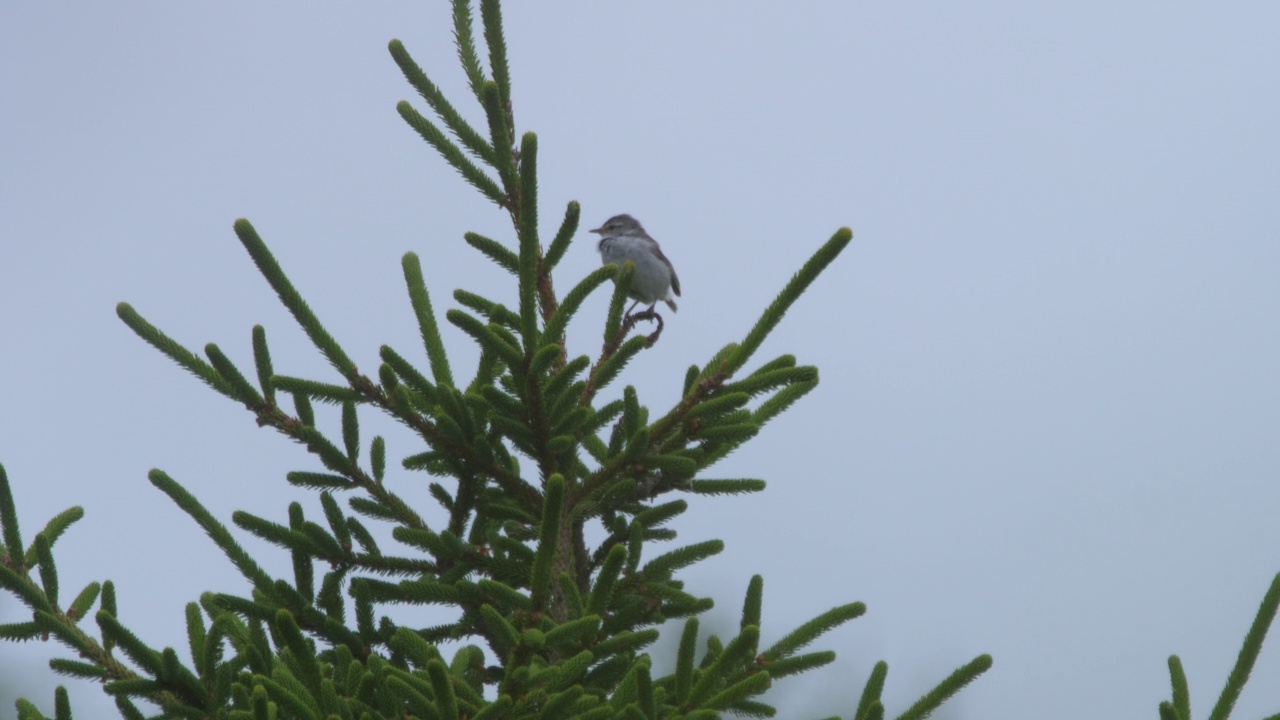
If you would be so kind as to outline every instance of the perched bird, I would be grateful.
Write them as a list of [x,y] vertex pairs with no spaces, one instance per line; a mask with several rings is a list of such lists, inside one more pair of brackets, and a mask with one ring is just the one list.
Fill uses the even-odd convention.
[[648,235],[639,222],[630,215],[620,214],[609,219],[601,227],[588,231],[601,235],[598,247],[604,264],[615,264],[621,267],[627,260],[635,264],[635,272],[629,295],[637,301],[627,311],[628,316],[637,304],[643,303],[651,307],[659,300],[663,301],[675,312],[677,307],[672,294],[678,297],[681,293],[678,278],[672,264],[663,253],[658,243]]

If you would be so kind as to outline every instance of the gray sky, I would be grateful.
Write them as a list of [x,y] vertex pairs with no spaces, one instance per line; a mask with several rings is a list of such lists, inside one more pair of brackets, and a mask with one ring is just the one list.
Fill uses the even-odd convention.
[[[774,688],[784,718],[850,713],[873,661],[888,660],[891,714],[973,655],[992,652],[996,667],[951,703],[943,717],[1151,717],[1168,692],[1166,656],[1182,656],[1198,716],[1211,707],[1280,558],[1280,379],[1280,218],[1278,5],[964,3],[938,7],[899,3],[667,3],[512,3],[506,14],[518,127],[539,132],[543,233],[552,234],[568,200],[581,201],[585,228],[621,211],[640,217],[678,268],[685,294],[660,343],[626,377],[657,413],[677,398],[684,368],[741,336],[803,260],[843,224],[857,237],[761,350],[760,362],[787,351],[822,369],[822,386],[711,475],[768,479],[767,495],[695,500],[679,527],[686,542],[722,537],[728,550],[686,575],[691,591],[717,599],[720,623],[731,623],[751,573],[765,575],[765,642],[835,604],[862,599],[870,612],[820,643],[840,653],[838,665]],[[265,324],[279,373],[335,379],[260,278],[230,230],[235,217],[251,219],[327,326],[368,373],[383,342],[420,357],[398,260],[417,251],[441,313],[458,285],[511,302],[508,277],[461,242],[468,229],[511,241],[503,219],[401,122],[393,104],[415,96],[385,52],[396,36],[473,120],[443,3],[381,3],[373,10],[241,4],[6,5],[0,15],[0,461],[9,469],[28,537],[66,505],[83,504],[88,517],[58,544],[63,592],[69,598],[92,578],[118,582],[121,618],[153,644],[183,646],[182,605],[205,590],[244,591],[237,575],[195,525],[145,480],[149,467],[165,468],[226,522],[239,507],[279,520],[296,492],[282,474],[317,464],[136,339],[113,314],[121,299],[194,350],[213,340],[248,368],[250,326]],[[0,668],[23,667],[24,694],[51,710],[50,646],[0,645]],[[1240,718],[1280,711],[1280,651],[1268,646],[1238,709]],[[570,339],[578,352],[596,352],[606,296],[594,297]],[[585,234],[561,266],[560,292],[600,263]],[[96,686],[70,682],[75,708],[84,715],[106,712]],[[475,355],[466,337],[446,326],[456,371],[465,376]],[[393,458],[420,450],[405,434],[386,428]],[[426,503],[421,476],[395,473],[408,497]],[[9,596],[2,597],[0,622],[25,617]],[[284,575],[288,558],[250,541]]]

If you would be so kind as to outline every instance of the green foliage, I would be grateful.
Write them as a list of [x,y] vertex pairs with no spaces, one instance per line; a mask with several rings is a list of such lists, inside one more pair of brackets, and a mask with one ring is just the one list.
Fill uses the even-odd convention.
[[[1272,581],[1241,647],[1235,664],[1230,672],[1217,701],[1209,714],[1209,720],[1228,720],[1260,654],[1266,635],[1280,608],[1280,574],[1276,574]],[[1168,661],[1172,690],[1172,699],[1159,704],[1158,711],[1161,718],[1171,720],[1191,720],[1189,685],[1180,658],[1173,654]],[[1280,719],[1280,714],[1268,716],[1267,720]]]
[[[286,481],[318,492],[324,518],[313,522],[295,502],[281,520],[237,511],[235,526],[289,553],[291,578],[270,576],[184,486],[159,469],[149,479],[197,523],[243,575],[250,587],[244,595],[208,593],[186,607],[186,649],[152,647],[123,621],[111,582],[91,582],[63,607],[53,549],[57,538],[84,513],[75,507],[57,516],[24,547],[7,478],[0,467],[0,585],[32,609],[34,621],[0,626],[0,639],[54,637],[79,656],[51,663],[57,673],[100,681],[125,718],[143,717],[136,703],[158,707],[165,718],[410,718],[490,720],[525,718],[717,718],[727,713],[769,718],[776,710],[759,699],[776,680],[829,664],[831,651],[796,653],[822,635],[866,611],[861,603],[842,605],[813,618],[761,651],[763,580],[750,581],[736,637],[707,637],[699,653],[698,617],[713,601],[687,592],[678,571],[720,553],[724,543],[713,539],[658,552],[656,543],[676,539],[669,523],[690,507],[673,492],[704,496],[762,491],[760,479],[705,479],[709,469],[818,384],[817,370],[785,355],[747,371],[754,354],[785,313],[851,241],[851,231],[841,228],[811,256],[740,342],[733,342],[682,378],[680,400],[658,414],[628,385],[612,401],[600,398],[661,334],[634,335],[635,318],[622,314],[635,267],[603,267],[557,296],[551,276],[579,228],[580,207],[571,201],[547,250],[539,235],[536,134],[517,133],[499,0],[481,0],[479,16],[487,63],[481,63],[470,2],[453,0],[452,15],[459,59],[487,126],[473,128],[396,39],[390,55],[435,116],[433,120],[402,101],[396,110],[462,177],[510,217],[513,236],[506,242],[468,233],[464,241],[516,277],[518,306],[512,310],[477,293],[458,289],[445,318],[480,346],[480,358],[470,380],[457,380],[417,255],[405,254],[401,269],[429,370],[384,345],[375,375],[363,374],[310,308],[249,221],[237,220],[233,228],[255,265],[337,376],[319,380],[279,373],[262,326],[252,329],[253,372],[244,372],[219,346],[206,345],[203,360],[121,303],[117,314],[140,337],[217,392],[246,407],[256,422],[303,446],[314,460]],[[414,508],[399,495],[388,472],[386,439],[361,437],[361,414],[379,413],[409,428],[422,443],[401,460],[404,472],[426,471],[435,509]],[[573,355],[568,347],[577,312],[611,279],[614,283],[599,353]],[[991,665],[982,655],[919,700],[903,717],[923,717]],[[457,619],[435,627],[409,627],[379,613],[393,605],[449,607]],[[666,620],[687,617],[676,657],[664,663],[645,652]],[[856,713],[859,719],[880,717],[884,669],[876,667]],[[401,548],[384,552],[359,518],[385,524]],[[314,402],[339,406],[342,419],[336,429],[317,426]],[[71,717],[62,689],[55,698],[56,718]],[[96,603],[96,635],[81,623]],[[22,701],[19,717],[43,717],[33,705]],[[448,659],[440,649],[445,641],[462,646]],[[654,667],[675,671],[655,678]]]

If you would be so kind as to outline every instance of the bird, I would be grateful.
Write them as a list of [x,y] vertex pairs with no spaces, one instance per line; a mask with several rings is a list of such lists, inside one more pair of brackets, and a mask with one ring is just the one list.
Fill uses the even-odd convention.
[[635,272],[629,294],[636,301],[627,312],[628,316],[637,304],[643,303],[652,308],[660,300],[667,304],[673,312],[678,310],[673,296],[680,296],[681,292],[678,277],[671,262],[663,253],[657,241],[650,237],[639,222],[629,214],[619,214],[610,218],[601,227],[588,231],[601,235],[598,247],[604,265],[614,264],[620,267],[629,260],[635,264]]

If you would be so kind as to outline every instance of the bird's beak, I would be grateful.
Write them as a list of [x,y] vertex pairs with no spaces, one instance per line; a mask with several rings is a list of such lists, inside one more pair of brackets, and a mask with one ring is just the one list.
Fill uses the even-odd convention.
[[589,230],[587,231],[591,233],[602,234],[604,230],[603,227],[599,228]]

